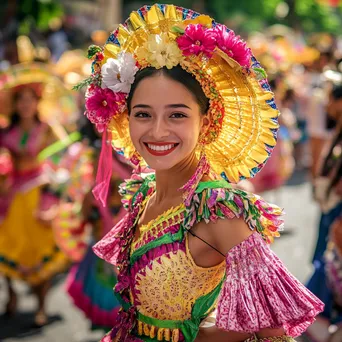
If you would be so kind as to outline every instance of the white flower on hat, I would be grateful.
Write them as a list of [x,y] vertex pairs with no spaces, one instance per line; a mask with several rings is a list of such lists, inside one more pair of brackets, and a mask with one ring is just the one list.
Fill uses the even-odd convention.
[[114,92],[118,92],[129,93],[131,86],[134,81],[134,77],[138,69],[136,62],[131,53],[124,52],[120,52],[117,57],[117,59],[109,58],[106,62],[101,68],[102,78],[102,88],[109,88]]

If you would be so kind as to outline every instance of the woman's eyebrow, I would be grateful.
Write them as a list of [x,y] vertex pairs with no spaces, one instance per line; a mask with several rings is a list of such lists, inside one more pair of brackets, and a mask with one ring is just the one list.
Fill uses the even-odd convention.
[[151,106],[144,104],[138,104],[133,107],[134,108],[153,108]]
[[[190,107],[184,104],[180,103],[175,103],[177,104],[169,104],[164,107],[167,108],[184,108],[191,109]],[[132,109],[137,108],[152,108],[152,107],[146,104],[138,104],[132,107],[134,108]]]
[[177,104],[171,104],[164,106],[167,108],[184,108],[191,109],[190,107],[184,104],[180,103],[175,103]]

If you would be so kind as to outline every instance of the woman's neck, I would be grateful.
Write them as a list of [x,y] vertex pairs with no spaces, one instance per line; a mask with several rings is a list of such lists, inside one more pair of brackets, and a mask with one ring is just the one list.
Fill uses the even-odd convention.
[[195,172],[198,165],[198,160],[194,154],[193,154],[187,158],[187,159],[173,167],[172,169],[160,171],[156,171],[156,186],[155,203],[157,204],[162,202],[166,199],[169,199],[182,196],[179,190],[182,186],[188,182]]
[[31,130],[35,125],[35,123],[36,123],[34,118],[28,117],[30,118],[21,118],[19,123],[19,127],[24,130],[27,131]]

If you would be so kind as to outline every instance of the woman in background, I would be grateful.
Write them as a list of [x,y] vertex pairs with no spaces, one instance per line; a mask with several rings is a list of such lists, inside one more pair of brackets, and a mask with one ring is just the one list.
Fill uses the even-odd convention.
[[5,315],[10,316],[14,314],[17,306],[17,297],[12,285],[12,279],[19,279],[25,281],[31,286],[38,301],[38,306],[35,318],[35,325],[40,326],[47,324],[47,317],[45,305],[47,293],[50,287],[51,277],[66,267],[67,261],[56,245],[51,227],[51,213],[57,202],[56,197],[48,191],[46,186],[49,181],[43,170],[43,163],[38,160],[38,154],[53,142],[54,136],[53,132],[49,125],[40,121],[38,113],[38,107],[42,84],[30,84],[20,85],[13,89],[14,109],[10,119],[10,124],[8,128],[2,130],[0,134],[0,147],[8,150],[12,159],[13,169],[11,176],[11,185],[1,191],[2,201],[2,221],[0,225],[0,272],[5,276],[9,295],[9,299],[6,308]]

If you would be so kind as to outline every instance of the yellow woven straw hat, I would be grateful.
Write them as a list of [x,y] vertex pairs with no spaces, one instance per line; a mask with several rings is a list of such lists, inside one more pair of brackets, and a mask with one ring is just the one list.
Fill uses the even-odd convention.
[[266,73],[254,57],[244,41],[223,25],[216,23],[212,18],[178,6],[157,4],[152,6],[145,6],[131,13],[130,17],[111,34],[103,47],[91,46],[88,52],[88,57],[93,59],[92,75],[79,86],[88,86],[86,106],[86,116],[101,129],[106,129],[111,132],[113,148],[131,159],[134,150],[129,133],[126,100],[136,72],[140,69],[150,66],[157,68],[171,68],[178,65],[196,77],[210,101],[209,117],[212,124],[205,139],[207,158],[214,172],[220,175],[231,182],[237,182],[241,179],[253,177],[262,167],[269,157],[276,142],[279,115],[273,96],[266,79]]

